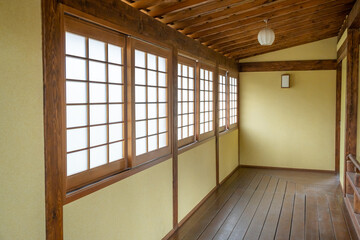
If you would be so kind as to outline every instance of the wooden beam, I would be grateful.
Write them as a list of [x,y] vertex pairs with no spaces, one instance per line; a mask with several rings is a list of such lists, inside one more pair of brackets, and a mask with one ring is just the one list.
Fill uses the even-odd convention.
[[340,48],[337,52],[337,62],[339,63],[346,57],[347,53],[347,39],[346,39]]
[[216,64],[214,74],[214,84],[213,88],[214,98],[214,120],[215,126],[216,146],[216,183],[217,187],[218,187],[220,183],[219,178],[219,140],[220,142],[219,135],[219,66],[217,62]]
[[58,56],[63,56],[62,50],[63,41],[63,37],[61,33],[62,25],[62,11],[56,0],[41,0],[42,14],[42,38],[43,60],[43,76],[44,86],[53,86],[44,89],[44,117],[45,161],[45,199],[46,239],[49,240],[63,239],[63,209],[64,187],[64,167],[62,159],[65,159],[63,148],[63,134],[64,130],[62,105],[64,101],[62,74],[62,62]]
[[87,14],[94,16],[107,22],[113,24],[113,28],[130,35],[153,42],[158,42],[178,49],[178,51],[184,51],[196,56],[201,59],[212,61],[218,61],[220,65],[224,66],[230,69],[236,69],[236,62],[210,49],[196,41],[186,36],[151,17],[137,10],[125,3],[120,1],[106,0],[99,1],[95,0],[58,0],[63,4]]
[[261,62],[239,63],[239,72],[255,72],[276,71],[297,71],[320,70],[337,70],[337,64],[336,60],[304,60],[302,61],[288,61],[266,62]]
[[335,172],[339,174],[340,164],[340,131],[341,111],[341,93],[342,73],[342,66],[341,62],[337,64],[336,83],[336,105],[335,130]]
[[348,16],[347,20],[346,21],[347,25],[346,23],[347,28],[360,28],[360,0],[357,0],[354,5]]
[[188,1],[183,1],[177,2],[171,5],[166,6],[160,5],[162,4],[152,7],[148,13],[149,16],[156,17],[161,17],[170,13],[176,12],[180,12],[183,9],[191,7],[192,8],[203,4],[207,4],[212,2],[212,0],[186,0]]

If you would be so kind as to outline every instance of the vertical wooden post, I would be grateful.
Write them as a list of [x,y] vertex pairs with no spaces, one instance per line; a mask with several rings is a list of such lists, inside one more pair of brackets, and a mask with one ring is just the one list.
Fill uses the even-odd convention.
[[349,160],[347,161],[346,162],[346,169],[345,167],[347,173],[348,172],[353,172],[351,173],[355,172],[355,168],[354,170],[355,167],[353,163]]
[[240,166],[240,72],[238,73],[237,84],[237,119],[238,135],[238,166]]
[[214,98],[214,102],[213,106],[214,112],[215,133],[216,139],[216,184],[218,187],[220,182],[219,177],[219,66],[217,61],[216,64],[214,75],[214,84],[213,88]]
[[357,194],[354,194],[354,204],[353,202],[354,211],[356,214],[360,214],[360,200]]
[[[346,108],[345,131],[345,158],[348,154],[352,154],[356,156],[357,127],[357,117],[358,95],[358,84],[359,74],[358,70],[359,60],[359,29],[348,29],[348,33],[347,42],[348,40],[347,49],[347,68],[346,91]],[[345,177],[345,182],[347,181]]]
[[63,142],[64,122],[64,113],[62,107],[64,100],[63,62],[62,57],[63,36],[62,31],[62,12],[61,5],[55,0],[42,0],[42,26],[43,60],[44,102],[44,127],[45,149],[45,197],[46,219],[46,240],[63,239],[63,215],[64,181],[64,164],[63,159],[65,159]]
[[335,130],[335,172],[339,175],[340,155],[340,131],[341,111],[341,91],[342,71],[342,64],[341,62],[337,65],[336,80],[336,120],[335,125],[336,123]]
[[178,75],[178,53],[177,49],[173,46],[172,53],[171,63],[172,71],[172,96],[171,100],[173,112],[173,120],[172,149],[173,157],[172,155],[173,169],[173,227],[175,231],[178,227],[178,129],[177,131],[178,125],[178,103],[177,105],[178,97],[178,79],[177,81]]

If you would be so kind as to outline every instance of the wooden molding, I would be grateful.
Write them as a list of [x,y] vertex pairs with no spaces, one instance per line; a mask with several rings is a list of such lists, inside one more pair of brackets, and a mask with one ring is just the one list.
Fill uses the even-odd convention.
[[340,156],[340,131],[341,111],[341,93],[342,73],[342,66],[341,61],[338,65],[337,69],[336,78],[336,105],[335,130],[335,172],[339,174]]
[[250,168],[267,169],[277,170],[294,171],[305,171],[310,172],[327,173],[334,173],[335,175],[335,171],[329,170],[323,170],[311,169],[293,168],[274,167],[266,166],[247,165],[245,165],[241,164],[240,167],[243,168]]
[[347,39],[346,39],[337,52],[337,63],[340,63],[347,55]]
[[337,70],[337,60],[303,60],[301,61],[288,61],[266,62],[259,62],[239,63],[239,72],[254,72],[275,71],[297,71],[320,70]]

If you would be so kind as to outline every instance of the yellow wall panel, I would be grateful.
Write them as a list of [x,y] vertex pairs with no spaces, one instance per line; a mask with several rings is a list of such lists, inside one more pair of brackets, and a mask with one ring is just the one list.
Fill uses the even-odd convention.
[[285,72],[272,72],[240,73],[240,163],[246,165],[254,165],[276,167],[330,170],[334,170],[335,124],[335,105],[336,71],[298,71],[294,72],[287,72],[291,77],[291,88],[283,90],[280,86],[281,75]]
[[173,214],[172,201],[172,160],[170,159],[98,191],[64,206],[64,240],[97,240],[101,239],[122,240],[155,240],[162,239],[172,228],[172,218]]
[[236,130],[229,133],[223,134],[220,135],[219,146],[219,178],[220,182],[230,174],[238,165],[238,130]]
[[0,91],[0,224],[0,240],[45,239],[45,205],[44,158],[43,115],[43,92],[41,18],[41,0],[35,0],[31,1],[26,0],[0,1],[0,80],[1,84]]
[[197,147],[183,153],[178,156],[178,173],[179,217],[179,222],[203,199],[216,185],[216,163],[215,142],[215,138]]

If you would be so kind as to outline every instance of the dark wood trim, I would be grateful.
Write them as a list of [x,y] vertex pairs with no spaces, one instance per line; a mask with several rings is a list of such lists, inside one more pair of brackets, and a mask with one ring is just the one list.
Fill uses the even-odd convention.
[[319,70],[336,70],[337,65],[336,60],[304,60],[300,61],[288,61],[266,62],[259,62],[239,63],[239,72],[253,72],[276,71],[296,71]]
[[346,57],[347,53],[347,40],[346,38],[344,42],[341,46],[337,52],[337,63],[339,63]]
[[238,74],[237,91],[237,121],[238,137],[238,166],[240,166],[240,137],[241,139],[240,130],[240,79],[241,81],[239,72]]
[[[357,117],[358,95],[358,82],[359,74],[358,70],[359,64],[359,29],[348,29],[347,46],[347,68],[346,91],[346,102],[345,117],[346,115],[345,124],[345,154],[344,158],[350,154],[356,156],[357,129]],[[346,160],[344,168],[346,170]],[[346,187],[346,177],[344,182]]]
[[219,66],[217,62],[214,70],[213,95],[214,103],[213,101],[214,117],[214,125],[216,141],[215,148],[216,146],[216,185],[219,186],[219,103],[219,76]]
[[342,73],[342,66],[341,61],[338,65],[336,75],[336,106],[335,135],[335,172],[339,174],[340,156],[340,131],[341,111],[341,93]]
[[63,144],[63,135],[61,134],[64,130],[63,117],[63,109],[64,95],[62,89],[64,89],[62,78],[63,76],[63,65],[61,59],[63,55],[61,51],[63,43],[62,34],[63,23],[61,6],[57,4],[57,0],[42,0],[41,4],[42,10],[42,39],[43,61],[44,102],[44,137],[45,141],[44,145],[45,149],[45,197],[46,219],[46,240],[63,239],[63,213],[64,181],[64,165],[62,159],[64,159]]
[[126,171],[124,171],[109,177],[101,180],[97,182],[86,186],[82,188],[72,192],[66,194],[66,198],[65,199],[64,204],[67,204],[87,195],[88,195],[98,190],[108,186],[119,181],[129,177],[135,174],[145,170],[149,168],[172,158],[172,157],[171,153],[169,155],[161,157],[157,159],[153,160],[141,165],[135,167]]
[[178,52],[176,48],[173,48],[172,53],[172,82],[173,80],[172,87],[172,98],[170,102],[173,105],[172,110],[173,118],[172,126],[173,130],[172,139],[172,147],[173,179],[173,227],[175,231],[178,227],[178,103],[177,105],[178,99]]
[[351,203],[349,198],[348,197],[344,197],[340,203],[342,207],[342,212],[343,210],[345,220],[350,234],[353,240],[354,239],[358,239],[359,234],[357,233],[360,232],[359,226],[357,226],[353,223],[355,222],[356,224],[357,220],[354,214],[349,212],[351,209],[352,211],[352,203]]
[[278,170],[291,171],[303,171],[310,172],[327,173],[331,173],[335,174],[335,171],[329,170],[325,170],[311,169],[293,168],[274,167],[266,166],[247,165],[245,165],[241,164],[240,167],[245,168],[249,168],[266,169]]
[[127,34],[147,40],[161,42],[169,46],[173,46],[178,49],[193,54],[198,57],[206,59],[212,62],[217,61],[222,65],[235,70],[237,67],[235,61],[220,54],[212,50],[161,22],[149,16],[121,1],[105,0],[100,1],[94,0],[60,0],[58,1],[70,7],[85,13],[107,21],[112,23],[118,30]]

